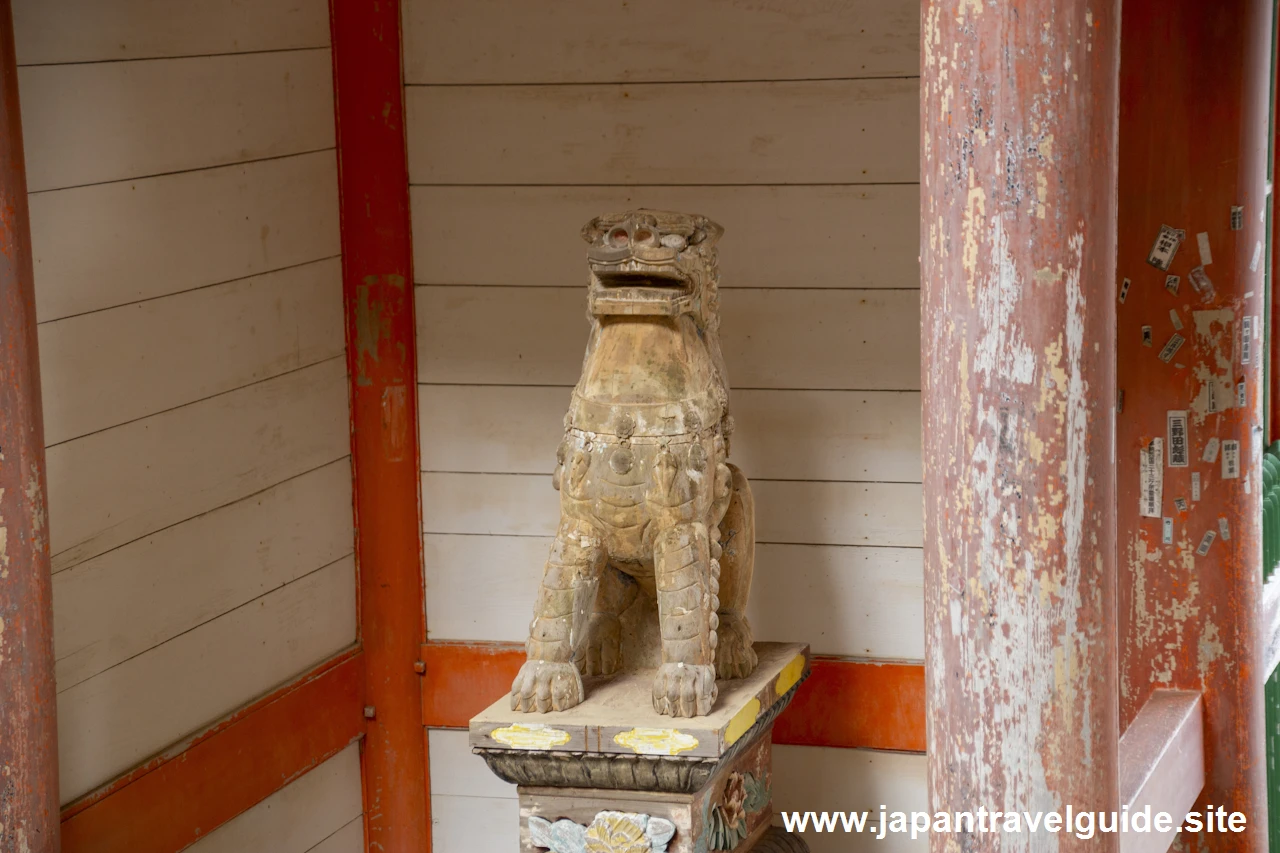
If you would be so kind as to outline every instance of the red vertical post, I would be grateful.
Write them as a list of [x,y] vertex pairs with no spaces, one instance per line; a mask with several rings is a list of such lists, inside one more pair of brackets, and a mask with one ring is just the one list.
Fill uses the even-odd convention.
[[51,587],[44,443],[32,258],[11,2],[0,0],[0,183],[0,850],[54,853],[59,849],[59,799]]
[[[1117,85],[1120,23],[1118,0],[1023,0],[1019,3],[925,0],[922,23],[922,342],[927,742],[932,811],[1116,810],[1119,797],[1115,624],[1114,495],[1111,472],[1113,430]],[[1116,834],[1083,840],[1070,833],[1051,834],[1042,826],[1038,837],[958,829],[930,833],[932,851],[1045,849],[1107,851],[1119,847]]]
[[[1261,472],[1263,435],[1263,347],[1266,175],[1269,126],[1272,0],[1124,0],[1120,127],[1118,276],[1132,281],[1126,302],[1118,305],[1118,385],[1125,394],[1125,409],[1117,416],[1116,467],[1118,517],[1121,727],[1127,727],[1157,687],[1203,692],[1206,780],[1201,802],[1247,815],[1247,833],[1184,834],[1184,850],[1263,851],[1267,844],[1262,660],[1258,624],[1261,607]],[[1186,234],[1165,270],[1147,261],[1163,225]],[[1141,477],[1141,453],[1157,439],[1164,443],[1159,487]],[[1186,414],[1186,457],[1177,464],[1171,454],[1170,411]],[[1176,352],[1162,351],[1176,334],[1183,340]],[[1151,328],[1151,345],[1144,344],[1144,327]]]
[[367,850],[383,853],[423,853],[430,848],[426,755],[421,713],[421,677],[413,668],[426,635],[421,564],[420,480],[417,435],[415,335],[407,166],[404,120],[399,4],[393,0],[331,0],[331,13],[348,365],[349,373],[360,624],[367,676],[366,704],[371,710],[363,752]]

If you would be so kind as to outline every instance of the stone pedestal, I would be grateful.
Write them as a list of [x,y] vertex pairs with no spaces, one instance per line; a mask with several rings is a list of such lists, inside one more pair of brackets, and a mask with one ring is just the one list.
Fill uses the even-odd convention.
[[628,671],[609,678],[586,679],[586,701],[569,711],[540,714],[513,712],[505,696],[470,722],[470,743],[498,777],[518,785],[521,810],[521,853],[748,853],[807,853],[808,848],[800,838],[772,827],[772,725],[809,672],[809,648],[803,644],[757,643],[759,665],[749,678],[718,683],[720,694],[711,714],[701,717],[672,719],[651,710],[653,670]]

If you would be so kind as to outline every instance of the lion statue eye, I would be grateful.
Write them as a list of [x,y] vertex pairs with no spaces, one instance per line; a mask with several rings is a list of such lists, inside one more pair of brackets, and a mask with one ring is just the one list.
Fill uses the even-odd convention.
[[655,242],[654,234],[651,230],[644,228],[639,228],[634,235],[634,242],[640,244],[651,244]]
[[627,246],[629,241],[627,230],[619,228],[610,233],[608,239],[611,245],[615,247],[620,248]]

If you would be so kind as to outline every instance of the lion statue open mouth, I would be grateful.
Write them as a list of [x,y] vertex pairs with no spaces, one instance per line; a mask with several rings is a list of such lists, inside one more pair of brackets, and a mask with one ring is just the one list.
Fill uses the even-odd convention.
[[709,714],[717,696],[716,679],[746,678],[757,664],[746,612],[754,560],[754,506],[746,476],[727,461],[733,423],[728,411],[728,388],[719,340],[717,242],[723,229],[703,216],[648,210],[594,218],[582,231],[588,243],[590,335],[580,380],[574,389],[552,483],[560,492],[560,522],[543,577],[527,644],[528,659],[512,684],[512,709],[539,712],[570,709],[584,699],[582,675],[610,675],[623,665],[620,615],[641,595],[655,597],[660,628],[661,661],[653,686],[653,706],[661,714],[684,717]]

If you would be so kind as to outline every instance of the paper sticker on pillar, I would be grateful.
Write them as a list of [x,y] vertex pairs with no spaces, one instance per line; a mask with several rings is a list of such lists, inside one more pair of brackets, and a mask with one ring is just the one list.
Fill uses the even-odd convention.
[[1253,319],[1250,315],[1242,318],[1241,331],[1241,364],[1246,365],[1251,364],[1252,352],[1253,326]]
[[1230,226],[1232,231],[1238,231],[1243,229],[1244,215],[1244,210],[1243,206],[1233,205],[1230,211]]
[[1263,253],[1263,245],[1261,241],[1256,242],[1254,251],[1250,266],[1250,272],[1257,272]]
[[1222,441],[1222,452],[1221,475],[1223,479],[1239,479],[1239,442],[1235,440]]
[[1192,492],[1192,502],[1199,502],[1201,498],[1201,474],[1198,472],[1193,472],[1191,476]]
[[1162,528],[1162,543],[1166,545],[1173,545],[1173,518],[1164,516]]
[[1188,508],[1187,500],[1183,497],[1174,498],[1174,507],[1180,512],[1185,512]]
[[614,742],[620,746],[630,749],[637,754],[674,756],[697,748],[699,741],[692,735],[672,729],[642,728],[635,728],[615,735]]
[[1219,516],[1218,523],[1219,536],[1224,542],[1230,540],[1230,528],[1228,518]]
[[1196,552],[1200,556],[1207,556],[1217,534],[1213,529],[1205,532],[1201,540]]
[[1124,278],[1120,287],[1118,296],[1118,300],[1122,305],[1125,301],[1131,285],[1130,279]]
[[1142,345],[1146,347],[1153,347],[1153,328],[1149,325],[1145,325],[1141,327],[1142,339]]
[[[1180,334],[1174,333],[1161,350],[1158,356],[1162,362],[1169,363],[1186,340]],[[1150,327],[1144,327],[1144,344],[1149,335]]]
[[1172,467],[1189,467],[1188,431],[1188,411],[1168,411],[1167,417],[1168,465]]
[[1212,464],[1216,460],[1220,444],[1219,440],[1216,436],[1210,438],[1206,443],[1202,456],[1202,461]]
[[1141,517],[1158,518],[1162,517],[1161,506],[1162,501],[1163,457],[1162,438],[1153,438],[1147,446],[1140,451],[1140,513]]
[[1170,309],[1170,317],[1171,323],[1176,331],[1180,331],[1184,328],[1183,323],[1176,309]]
[[1189,282],[1193,290],[1200,295],[1201,302],[1206,303],[1211,302],[1215,293],[1213,283],[1205,271],[1203,265],[1195,267],[1191,270],[1188,276]]
[[1237,385],[1237,407],[1242,408],[1247,408],[1247,390],[1246,383],[1242,380]]
[[1178,294],[1180,282],[1180,276],[1176,275],[1167,275],[1165,282],[1165,289],[1171,294],[1176,296]]
[[567,732],[540,724],[514,724],[506,727],[496,729],[489,733],[490,738],[513,749],[542,750],[548,749],[568,743],[572,736]]
[[1186,234],[1185,230],[1173,228],[1167,225],[1162,225],[1148,257],[1148,264],[1167,272]]
[[1208,232],[1199,232],[1197,235],[1197,242],[1202,266],[1212,265],[1212,256],[1210,248],[1209,237]]

